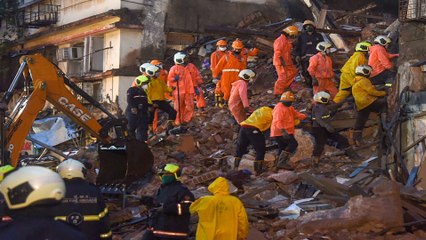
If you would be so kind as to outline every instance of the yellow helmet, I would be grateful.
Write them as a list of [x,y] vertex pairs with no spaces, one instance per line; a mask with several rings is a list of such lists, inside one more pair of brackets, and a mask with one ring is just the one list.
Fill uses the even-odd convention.
[[303,23],[303,28],[304,28],[308,25],[313,25],[311,26],[316,27],[314,22],[310,20],[305,20]]
[[138,76],[135,80],[136,84],[136,86],[140,87],[145,84],[148,84],[150,79],[148,78],[150,77],[143,75]]
[[158,174],[160,175],[160,179],[164,174],[173,174],[175,178],[176,179],[178,180],[180,178],[181,174],[181,170],[179,166],[175,164],[171,163],[169,163],[160,167]]
[[38,166],[27,166],[20,168],[6,176],[0,186],[0,190],[4,197],[7,205],[9,209],[19,209],[38,204],[52,202],[56,203],[63,199],[65,195],[65,185],[63,180],[60,175],[51,170],[50,169]]
[[9,165],[5,165],[5,166],[0,167],[0,183],[3,180],[6,174],[14,170],[15,168],[13,166]]
[[355,47],[355,51],[367,52],[370,46],[371,46],[373,45],[369,42],[367,41],[364,41],[357,43]]
[[289,36],[296,37],[298,35],[299,31],[297,27],[295,26],[289,26],[285,28],[282,31],[288,35]]
[[288,91],[285,92],[281,95],[280,100],[281,101],[293,102],[295,99],[294,94],[292,92]]

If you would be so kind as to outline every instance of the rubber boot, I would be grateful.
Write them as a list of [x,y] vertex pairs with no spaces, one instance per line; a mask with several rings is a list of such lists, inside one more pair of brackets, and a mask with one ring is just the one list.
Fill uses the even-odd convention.
[[353,133],[353,139],[354,145],[358,146],[362,145],[362,130],[354,130]]
[[278,161],[276,167],[278,169],[294,170],[288,163],[289,160],[291,156],[291,154],[290,152],[282,151],[278,159]]
[[236,157],[234,159],[234,170],[238,170],[239,164],[240,166],[241,158],[237,157]]
[[319,165],[320,160],[320,156],[312,156],[312,163],[314,167],[318,167]]
[[361,160],[362,158],[352,147],[348,147],[350,148],[347,148],[344,150],[346,155],[351,159],[356,160]]
[[254,168],[256,176],[257,176],[263,173],[264,172],[265,172],[263,164],[265,162],[262,160],[255,160],[254,163]]

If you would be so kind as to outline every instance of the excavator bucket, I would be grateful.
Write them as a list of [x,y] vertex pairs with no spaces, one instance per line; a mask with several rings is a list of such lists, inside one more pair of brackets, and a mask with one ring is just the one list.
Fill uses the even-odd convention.
[[100,168],[97,179],[97,184],[108,184],[120,182],[129,183],[136,180],[141,179],[152,169],[154,158],[152,153],[148,146],[145,142],[136,140],[130,140],[121,145],[100,145],[98,151],[99,154]]

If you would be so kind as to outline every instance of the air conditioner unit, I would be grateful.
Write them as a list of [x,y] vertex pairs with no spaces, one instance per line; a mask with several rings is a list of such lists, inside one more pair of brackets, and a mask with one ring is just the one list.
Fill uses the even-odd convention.
[[83,55],[83,47],[71,47],[69,48],[64,48],[58,49],[57,56],[57,60],[59,61],[63,61],[78,60],[82,59]]

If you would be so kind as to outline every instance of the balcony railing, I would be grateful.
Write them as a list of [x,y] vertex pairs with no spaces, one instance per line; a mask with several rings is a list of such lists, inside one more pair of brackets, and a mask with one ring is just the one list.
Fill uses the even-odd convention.
[[17,15],[17,23],[19,27],[34,28],[45,27],[54,24],[58,22],[59,12],[60,5],[46,4],[36,4],[29,7],[18,10]]
[[426,0],[399,0],[399,20],[404,22],[405,21],[426,21]]

